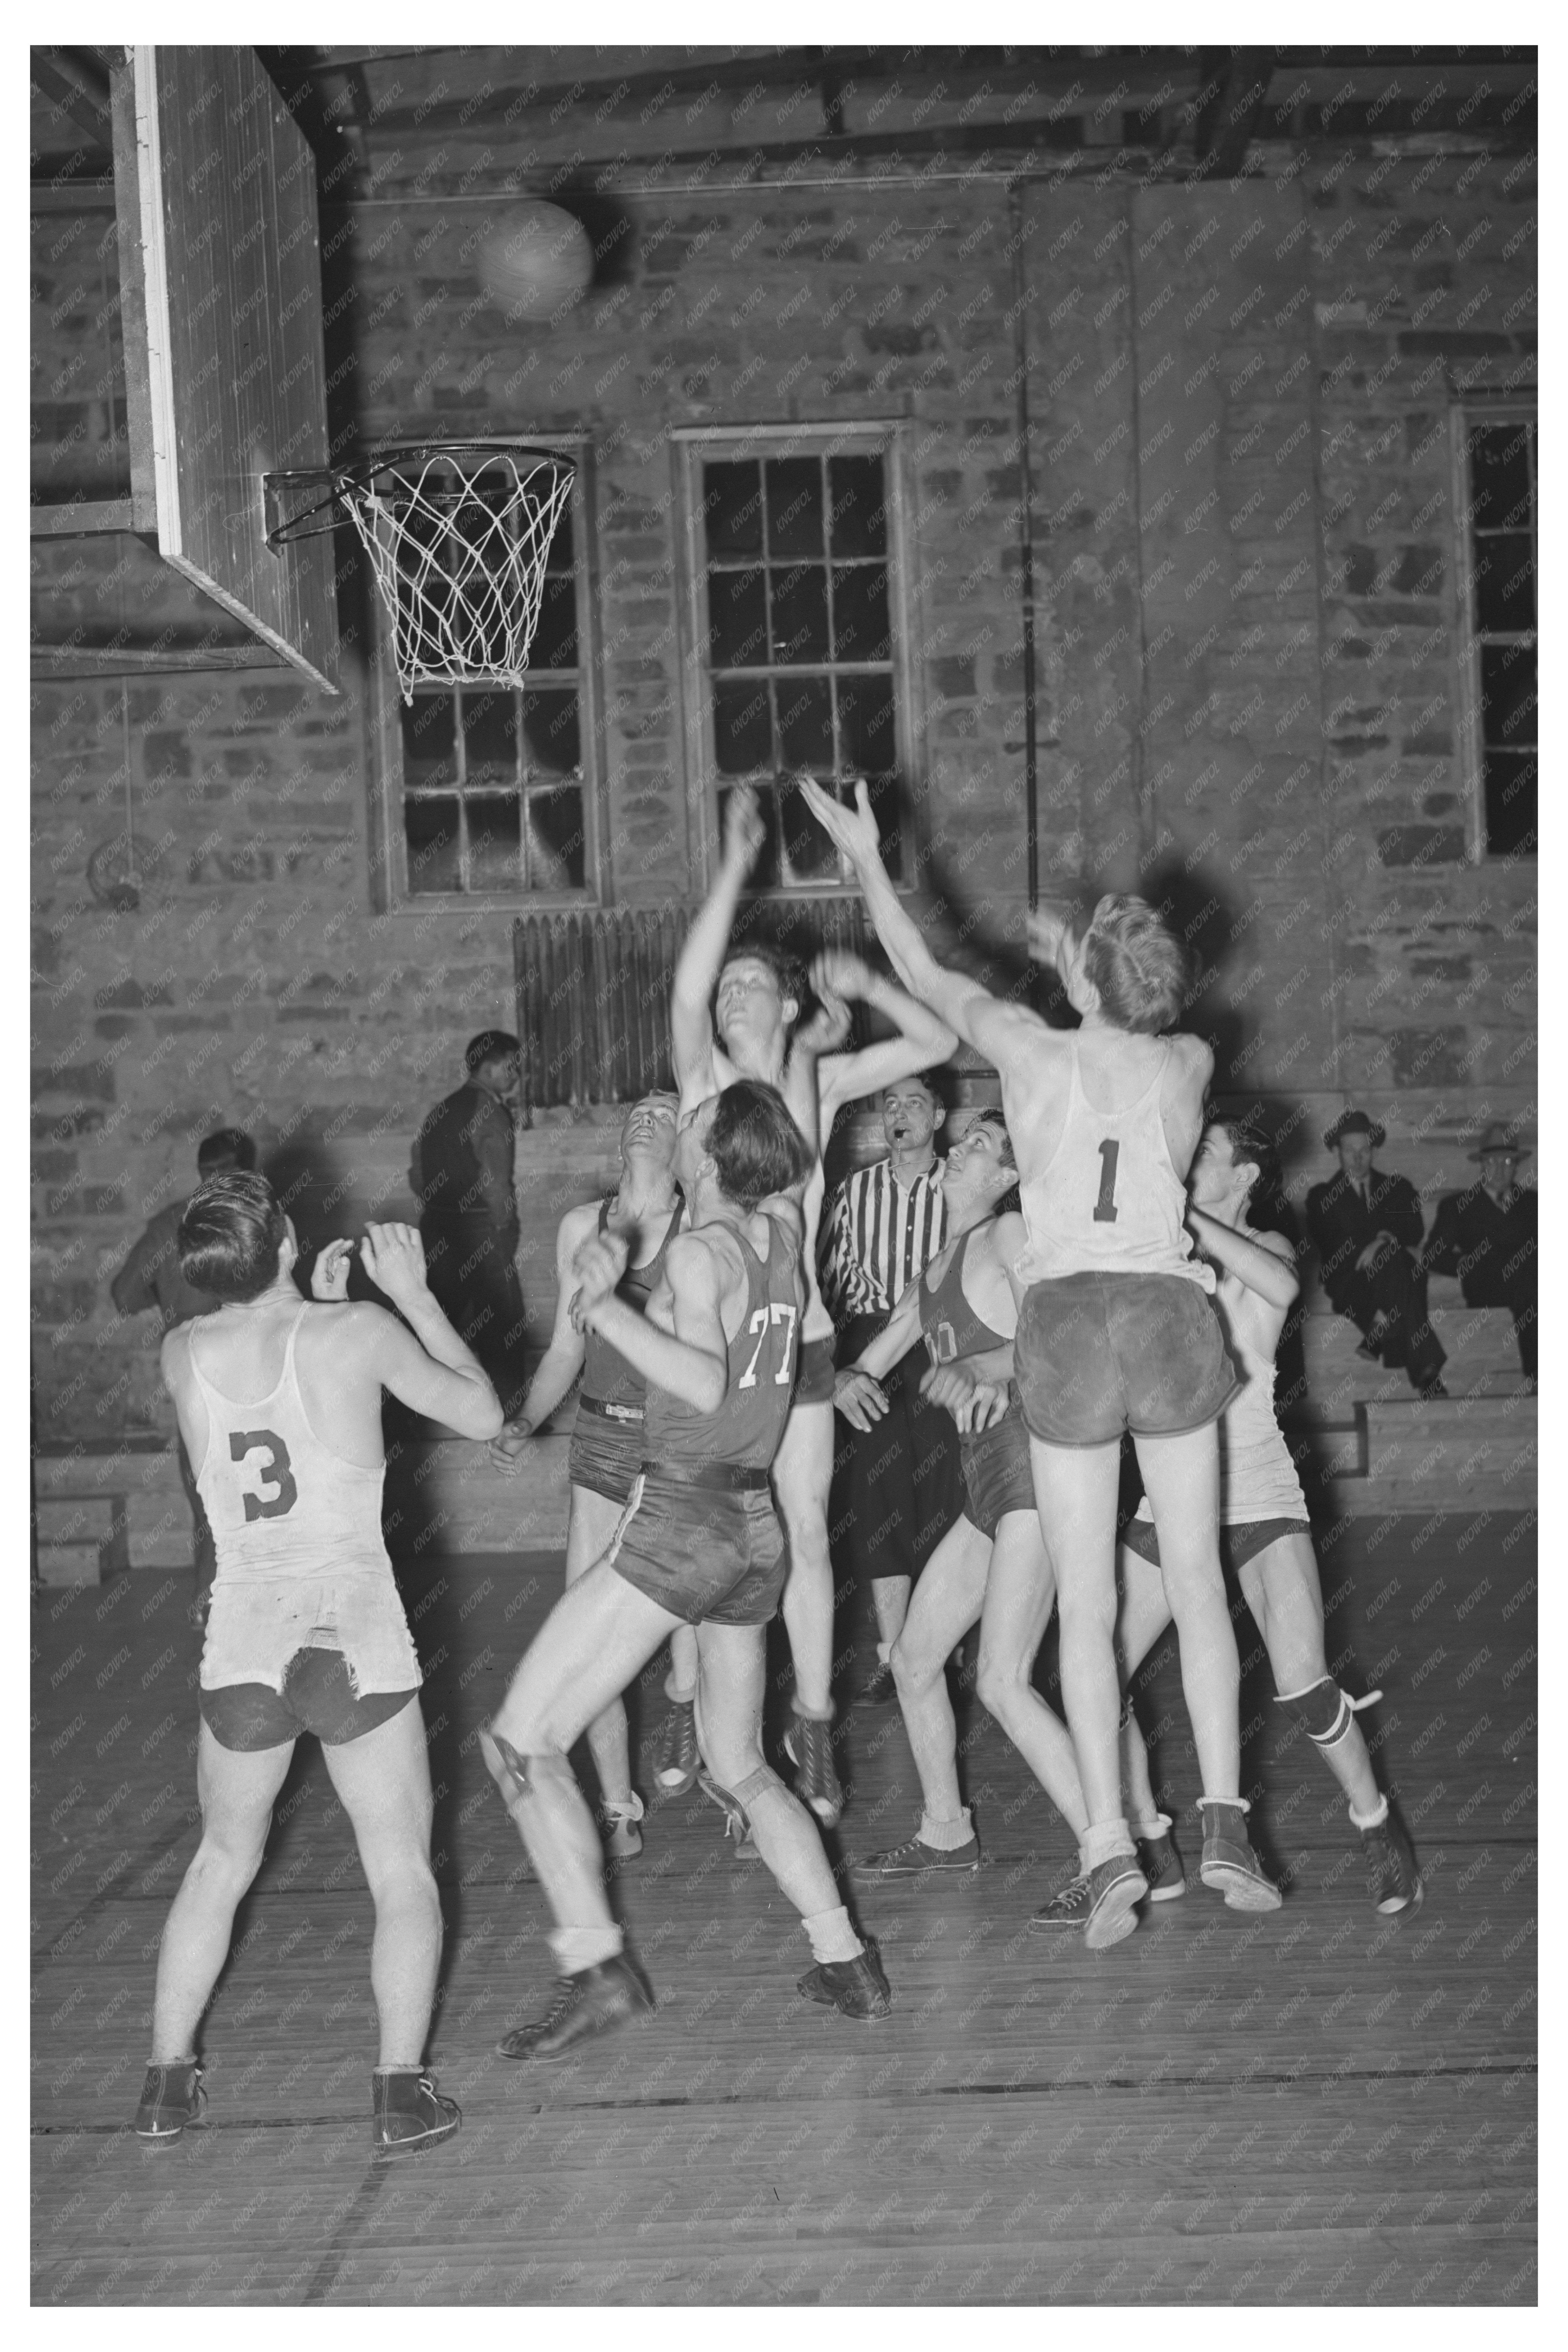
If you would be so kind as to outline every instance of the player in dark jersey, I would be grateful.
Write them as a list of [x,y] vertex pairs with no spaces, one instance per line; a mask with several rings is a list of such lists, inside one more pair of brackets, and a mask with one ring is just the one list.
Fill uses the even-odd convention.
[[[662,1276],[668,1247],[680,1221],[680,1200],[672,1168],[679,1108],[674,1095],[654,1092],[633,1106],[622,1128],[620,1182],[610,1199],[573,1207],[561,1220],[556,1243],[557,1305],[550,1345],[533,1374],[519,1413],[491,1444],[491,1456],[507,1471],[514,1470],[525,1444],[583,1376],[568,1464],[571,1502],[564,1579],[572,1585],[601,1558],[608,1547],[643,1460],[646,1394],[643,1377],[607,1340],[582,1325],[576,1253],[594,1234],[615,1235],[626,1243],[628,1259],[617,1295],[640,1312]],[[587,1730],[600,1788],[601,1810],[611,1860],[631,1859],[642,1849],[642,1801],[631,1786],[626,1711],[618,1695]],[[658,1772],[660,1785],[677,1793],[696,1782],[698,1761],[692,1706],[697,1673],[695,1636],[684,1627],[672,1638],[671,1716]]]
[[966,1508],[933,1554],[917,1587],[890,1659],[925,1805],[914,1838],[855,1864],[858,1874],[879,1877],[924,1876],[979,1867],[979,1844],[958,1786],[956,1727],[944,1668],[956,1643],[979,1620],[978,1696],[1013,1741],[1081,1843],[1088,1817],[1068,1728],[1032,1687],[1032,1668],[1055,1601],[1056,1579],[1041,1534],[1031,1478],[1027,1434],[1008,1378],[1017,1310],[1008,1269],[1026,1239],[1020,1214],[1003,1206],[1017,1184],[1010,1141],[999,1111],[981,1109],[949,1150],[943,1190],[951,1240],[917,1283],[907,1288],[887,1328],[863,1351],[839,1407],[850,1418],[884,1410],[878,1381],[922,1333],[932,1361],[921,1389],[949,1405],[958,1422]]
[[879,1962],[851,1927],[811,1816],[764,1762],[761,1744],[767,1624],[778,1609],[786,1568],[768,1475],[791,1406],[805,1288],[800,1268],[801,1219],[788,1194],[808,1173],[812,1155],[778,1092],[744,1079],[683,1115],[674,1160],[691,1222],[667,1248],[664,1277],[641,1316],[616,1295],[626,1267],[626,1243],[595,1234],[578,1252],[582,1319],[627,1357],[647,1381],[644,1465],[607,1554],[563,1596],[529,1650],[481,1746],[557,1921],[550,1939],[563,1981],[551,2012],[502,2041],[503,2056],[550,2060],[652,2003],[607,1903],[595,1825],[566,1759],[573,1743],[681,1623],[698,1629],[697,1724],[705,1763],[746,1818],[758,1851],[805,1923],[816,1965],[799,1982],[805,1996],[861,2019],[887,2014],[891,2004]]
[[[826,1824],[837,1821],[844,1801],[832,1754],[833,1577],[826,1525],[834,1453],[834,1328],[817,1285],[816,1256],[824,1185],[821,1154],[838,1108],[949,1058],[957,1042],[949,1027],[855,958],[835,952],[817,959],[811,978],[822,1009],[804,1028],[795,1026],[803,1007],[803,975],[772,950],[730,945],[741,897],[765,834],[754,794],[738,786],[727,795],[721,866],[710,895],[689,927],[674,977],[671,1003],[672,1038],[683,1111],[743,1074],[778,1087],[813,1154],[802,1199],[807,1298],[795,1398],[774,1467],[774,1490],[788,1538],[790,1563],[783,1609],[795,1672],[794,1718],[785,1741],[803,1799]],[[847,998],[860,999],[886,1018],[897,1034],[855,1052],[832,1051],[848,1034]]]
[[1058,1574],[1063,1692],[1090,1822],[1084,1842],[1092,1885],[1085,1940],[1104,1944],[1149,1891],[1123,1810],[1118,1735],[1121,1701],[1115,1654],[1115,1527],[1121,1433],[1131,1430],[1161,1533],[1166,1583],[1178,1627],[1184,1685],[1205,1783],[1203,1879],[1234,1908],[1274,1909],[1281,1899],[1251,1852],[1240,1790],[1239,1663],[1219,1559],[1217,1419],[1237,1385],[1212,1298],[1213,1270],[1192,1260],[1183,1180],[1198,1141],[1213,1053],[1198,1037],[1164,1034],[1184,1002],[1185,956],[1151,908],[1136,898],[1102,898],[1080,939],[1060,917],[1029,916],[1030,953],[1056,968],[1080,1026],[1058,1031],[1025,1006],[994,999],[976,980],[942,971],[885,874],[866,787],[853,811],[807,782],[807,803],[856,869],[879,937],[901,979],[998,1070],[1029,1243],[1014,1271],[1024,1286],[1015,1355],[1042,1528]]
[[427,1288],[420,1236],[405,1224],[371,1224],[360,1247],[365,1271],[407,1321],[372,1303],[346,1303],[350,1243],[331,1243],[311,1273],[317,1304],[302,1303],[292,1276],[298,1251],[293,1228],[264,1178],[237,1171],[203,1183],[186,1207],[178,1239],[185,1279],[225,1303],[167,1334],[162,1362],[216,1543],[216,1568],[200,1670],[197,1777],[204,1835],[168,1916],[158,1959],[152,2058],[134,2128],[144,2139],[174,2139],[205,2104],[195,2032],[226,1958],[236,1906],[255,1876],[298,1736],[314,1733],[350,1820],[376,1911],[371,1969],[382,2041],[373,2082],[373,2149],[384,2156],[417,2149],[450,2136],[460,2118],[421,2063],[441,1944],[441,1909],[429,1860],[432,1800],[418,1692],[421,1676],[382,1536],[382,1390],[468,1437],[489,1438],[500,1427],[500,1407],[489,1380]]

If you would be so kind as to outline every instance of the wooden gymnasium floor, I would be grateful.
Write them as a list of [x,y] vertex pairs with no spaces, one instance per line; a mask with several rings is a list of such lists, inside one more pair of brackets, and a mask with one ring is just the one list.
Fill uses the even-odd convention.
[[[494,2041],[549,1992],[543,1906],[482,1768],[474,1732],[558,1583],[555,1562],[472,1557],[409,1570],[404,1583],[424,1657],[447,1946],[433,2060],[466,2119],[450,2146],[395,2168],[368,2160],[369,1900],[314,1746],[300,1751],[207,2025],[209,2118],[172,2148],[146,2148],[128,2132],[145,2059],[154,1953],[166,1906],[193,1847],[195,1636],[185,1623],[190,1580],[143,1571],[79,1593],[43,1593],[34,1609],[32,2299],[41,2305],[237,2304],[1533,2304],[1536,2296],[1536,1761],[1534,1524],[1501,1517],[1349,1523],[1324,1559],[1331,1641],[1352,1686],[1387,1692],[1367,1722],[1414,1824],[1429,1890],[1417,1917],[1387,1923],[1370,1911],[1344,1814],[1318,1760],[1289,1748],[1256,1663],[1244,1686],[1247,1778],[1263,1780],[1261,1843],[1290,1885],[1280,1914],[1247,1919],[1196,1886],[1106,1956],[1025,1928],[1069,1852],[1065,1831],[973,1699],[959,1713],[987,1864],[978,1877],[928,1889],[868,1886],[859,1911],[881,1940],[898,2006],[890,2021],[857,2027],[795,1998],[806,1946],[762,1867],[736,1862],[699,1794],[654,1813],[622,1896],[658,2009],[567,2065],[534,2073],[492,2055]],[[852,1717],[847,1745],[856,1789],[838,1843],[849,1854],[910,1833],[912,1774],[897,1712]],[[1189,1861],[1196,1787],[1174,1667],[1163,1665],[1147,1696]],[[656,1736],[662,1702],[653,1687],[641,1706],[643,1738]]]

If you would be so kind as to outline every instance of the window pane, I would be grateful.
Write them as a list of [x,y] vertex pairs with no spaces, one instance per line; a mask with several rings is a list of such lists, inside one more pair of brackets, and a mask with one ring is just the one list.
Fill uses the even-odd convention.
[[763,573],[759,570],[734,572],[709,572],[710,662],[716,670],[765,665],[767,656]]
[[1483,530],[1526,525],[1530,518],[1530,426],[1521,421],[1476,428],[1469,438],[1474,527]]
[[406,783],[433,784],[455,782],[457,776],[455,744],[455,702],[451,693],[416,695],[411,707],[399,698],[398,707],[402,738],[404,776]]
[[1531,538],[1522,533],[1479,539],[1476,544],[1475,567],[1478,627],[1484,635],[1532,629],[1535,625],[1534,566]]
[[577,624],[575,583],[572,575],[550,575],[545,578],[539,621],[529,652],[528,666],[531,671],[575,667],[577,658]]
[[880,456],[833,457],[829,462],[829,484],[831,501],[831,553],[835,559],[883,555],[886,551],[886,522],[883,461]]
[[519,778],[517,736],[516,698],[509,689],[486,692],[468,689],[462,694],[461,711],[467,782],[502,782],[515,785]]
[[454,795],[418,796],[409,794],[404,802],[410,893],[454,892],[460,888],[458,856],[458,803]]
[[826,677],[780,677],[775,688],[783,761],[787,770],[805,768],[820,777],[832,777],[835,768],[830,683]]
[[523,722],[528,772],[574,776],[581,763],[578,703],[575,690],[530,689],[522,695]]
[[1534,852],[1537,814],[1537,763],[1534,752],[1518,754],[1487,750],[1484,763],[1488,851],[1497,856],[1518,850]]
[[762,550],[762,511],[760,467],[754,460],[705,462],[703,469],[706,545],[710,559],[759,554]]
[[847,661],[887,660],[889,651],[888,588],[886,566],[868,564],[833,570],[835,656]]
[[529,877],[531,887],[542,889],[583,888],[585,877],[585,845],[581,788],[574,784],[531,792],[527,796],[527,818],[529,832]]
[[517,793],[503,794],[469,794],[466,803],[468,856],[468,888],[475,892],[518,890],[523,882],[521,852],[521,798]]
[[1517,645],[1502,646],[1483,644],[1480,649],[1482,727],[1485,744],[1510,749],[1529,748],[1536,742],[1536,660],[1534,646]]
[[[902,828],[901,800],[895,776],[873,774],[868,777],[870,803],[879,826],[881,858],[890,878],[896,882],[902,878]],[[845,798],[850,798],[847,789]]]
[[800,566],[770,572],[773,661],[780,663],[826,664],[829,657],[826,568]]
[[838,854],[827,835],[811,814],[800,791],[786,785],[779,793],[789,879],[796,883],[824,880],[836,883],[841,878]]
[[[749,879],[748,889],[759,893],[778,886],[780,879],[778,804],[776,793],[770,790],[757,793],[758,809],[764,824],[765,837]],[[719,829],[722,839],[729,793],[727,789],[719,793]]]
[[842,761],[847,772],[868,775],[891,773],[896,764],[896,753],[892,687],[889,677],[840,679],[837,686]]
[[767,509],[768,551],[771,557],[806,557],[820,561],[824,552],[822,501],[823,485],[821,463],[816,457],[771,459],[767,465]]
[[554,530],[548,553],[546,568],[548,573],[573,573],[574,566],[573,519],[569,499]]
[[714,734],[716,764],[721,774],[742,775],[773,768],[773,759],[768,684],[762,680],[717,681],[714,690]]

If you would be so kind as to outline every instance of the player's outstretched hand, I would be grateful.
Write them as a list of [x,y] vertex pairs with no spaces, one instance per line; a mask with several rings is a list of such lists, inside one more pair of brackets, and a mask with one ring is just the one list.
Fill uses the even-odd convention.
[[496,1437],[489,1442],[487,1452],[492,1465],[509,1475],[516,1475],[528,1440],[533,1433],[534,1424],[526,1419],[520,1417],[505,1423]]
[[809,809],[849,862],[860,872],[879,863],[879,837],[865,780],[857,780],[855,804],[853,810],[829,793],[811,777],[802,775],[797,785]]
[[833,997],[848,1001],[864,1000],[874,984],[875,975],[861,958],[846,950],[831,949],[819,952],[810,966],[810,977],[813,989],[821,998]]
[[405,1223],[368,1223],[360,1248],[361,1260],[367,1276],[395,1306],[409,1306],[428,1296],[423,1243],[417,1229]]
[[801,1049],[819,1056],[837,1052],[848,1039],[853,1023],[848,1005],[836,993],[817,979],[814,966],[813,985],[819,1000],[817,1009],[795,1032],[795,1043]]
[[337,1238],[329,1243],[318,1255],[311,1270],[310,1280],[311,1297],[318,1301],[328,1303],[340,1302],[347,1298],[353,1243],[349,1238]]
[[742,877],[749,875],[765,840],[765,827],[755,793],[749,786],[738,785],[730,790],[725,807],[723,832],[723,856],[725,864],[737,869]]
[[837,1410],[859,1432],[867,1432],[889,1412],[888,1401],[880,1384],[868,1374],[853,1367],[836,1373],[834,1402]]
[[1026,930],[1028,950],[1032,961],[1047,967],[1057,968],[1062,946],[1070,930],[1069,916],[1060,908],[1044,906],[1030,910],[1026,917]]
[[959,1431],[965,1433],[984,1428],[1001,1415],[994,1410],[994,1398],[999,1392],[1005,1411],[1006,1390],[996,1391],[994,1383],[983,1381],[962,1360],[929,1369],[921,1381],[921,1392],[931,1403],[952,1413]]
[[584,1319],[595,1307],[616,1291],[625,1273],[629,1256],[628,1243],[618,1234],[593,1233],[579,1245],[572,1264],[580,1286],[572,1303],[572,1318],[579,1329],[584,1328]]

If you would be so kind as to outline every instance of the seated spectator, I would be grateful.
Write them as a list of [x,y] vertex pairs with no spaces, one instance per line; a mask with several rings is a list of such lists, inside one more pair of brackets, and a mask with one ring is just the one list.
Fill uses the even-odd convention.
[[1427,1271],[1458,1276],[1467,1307],[1506,1307],[1511,1313],[1528,1391],[1535,1391],[1537,1366],[1537,1192],[1519,1187],[1515,1181],[1521,1160],[1527,1155],[1510,1125],[1497,1122],[1488,1127],[1469,1159],[1479,1163],[1479,1181],[1465,1192],[1442,1197],[1420,1261]]
[[[222,1302],[187,1282],[180,1266],[177,1234],[188,1201],[182,1197],[155,1213],[110,1284],[110,1297],[121,1317],[156,1308],[160,1317],[160,1338],[179,1325],[216,1309]],[[257,1156],[254,1141],[244,1130],[226,1127],[206,1136],[197,1149],[197,1170],[201,1181],[226,1171],[255,1171]],[[182,1480],[194,1518],[198,1611],[202,1608],[216,1566],[212,1537],[182,1439],[176,1438]]]
[[1335,1311],[1352,1319],[1364,1336],[1357,1351],[1363,1359],[1406,1369],[1412,1384],[1425,1399],[1442,1398],[1448,1394],[1440,1376],[1446,1354],[1428,1323],[1426,1275],[1417,1259],[1425,1229],[1419,1197],[1406,1179],[1374,1169],[1372,1157],[1385,1140],[1385,1130],[1364,1113],[1350,1109],[1324,1134],[1325,1148],[1339,1154],[1341,1173],[1309,1191],[1306,1204],[1307,1223],[1319,1255],[1322,1285]]

